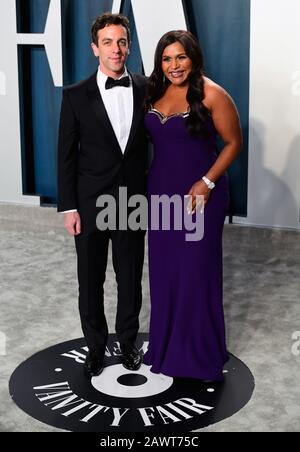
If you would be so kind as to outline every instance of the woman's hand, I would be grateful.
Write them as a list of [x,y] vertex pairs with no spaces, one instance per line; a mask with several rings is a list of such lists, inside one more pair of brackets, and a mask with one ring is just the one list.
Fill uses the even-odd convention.
[[[207,202],[208,202],[211,191],[203,180],[200,180],[195,183],[190,190],[187,196],[191,196],[188,203],[187,209],[189,214],[194,213],[199,208],[203,209]],[[200,196],[202,195],[204,200],[199,202],[196,198],[196,196]]]

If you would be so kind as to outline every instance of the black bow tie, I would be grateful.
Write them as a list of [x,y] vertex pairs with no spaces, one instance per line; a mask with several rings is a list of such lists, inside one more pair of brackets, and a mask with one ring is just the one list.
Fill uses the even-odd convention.
[[129,76],[125,76],[125,77],[116,80],[110,77],[108,77],[106,82],[105,85],[105,89],[110,89],[116,86],[130,87],[130,80]]

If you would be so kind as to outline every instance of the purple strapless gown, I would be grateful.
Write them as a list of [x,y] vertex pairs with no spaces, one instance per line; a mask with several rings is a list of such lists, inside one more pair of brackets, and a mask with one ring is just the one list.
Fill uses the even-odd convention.
[[[173,377],[183,377],[217,381],[223,379],[223,367],[228,358],[225,340],[225,331],[222,298],[222,234],[229,201],[228,179],[225,174],[218,181],[205,208],[204,217],[204,236],[201,241],[189,242],[185,240],[186,230],[151,230],[150,225],[148,233],[151,310],[149,345],[148,350],[144,356],[144,364],[152,366],[150,371]],[[156,110],[152,109],[146,114],[145,124],[154,145],[154,156],[148,179],[148,195],[172,195],[177,194],[183,197],[187,195],[193,184],[204,176],[216,160],[216,134],[212,119],[207,120],[207,136],[203,138],[194,138],[189,135],[186,126],[186,113],[165,117]]]

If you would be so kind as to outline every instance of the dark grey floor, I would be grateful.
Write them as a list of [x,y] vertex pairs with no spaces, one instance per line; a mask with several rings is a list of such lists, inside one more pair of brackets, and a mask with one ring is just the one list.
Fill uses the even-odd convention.
[[[252,399],[247,406],[233,416],[202,431],[241,431],[245,432],[264,431],[300,431],[300,357],[292,353],[292,334],[300,329],[300,236],[299,232],[263,229],[226,225],[224,235],[224,298],[228,345],[229,351],[246,363],[255,376],[256,388]],[[59,225],[63,219],[53,209],[7,206],[0,205],[0,332],[6,336],[6,349],[0,346],[0,431],[48,432],[57,430],[33,419],[23,412],[11,401],[8,391],[8,381],[13,371],[20,363],[33,354],[54,344],[82,336],[77,311],[77,295],[75,257],[73,242]],[[106,285],[106,309],[110,332],[114,331],[116,299],[116,290],[111,262],[109,262]],[[140,318],[142,332],[148,331],[149,313],[149,291],[147,279],[147,259],[144,274],[144,303]]]

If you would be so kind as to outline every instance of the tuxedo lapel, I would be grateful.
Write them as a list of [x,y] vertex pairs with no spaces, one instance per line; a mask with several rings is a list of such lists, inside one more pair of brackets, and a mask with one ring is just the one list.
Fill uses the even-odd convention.
[[106,134],[106,140],[109,146],[114,149],[118,152],[123,156],[123,154],[117,139],[110,121],[99,90],[97,83],[97,71],[90,79],[87,88],[87,96],[96,116],[101,124],[103,132]]
[[130,74],[132,80],[133,86],[133,116],[130,133],[124,154],[125,157],[128,152],[129,152],[131,146],[134,139],[136,132],[137,134],[137,129],[143,115],[143,110],[142,106],[143,100],[142,94],[137,79],[134,74]]

